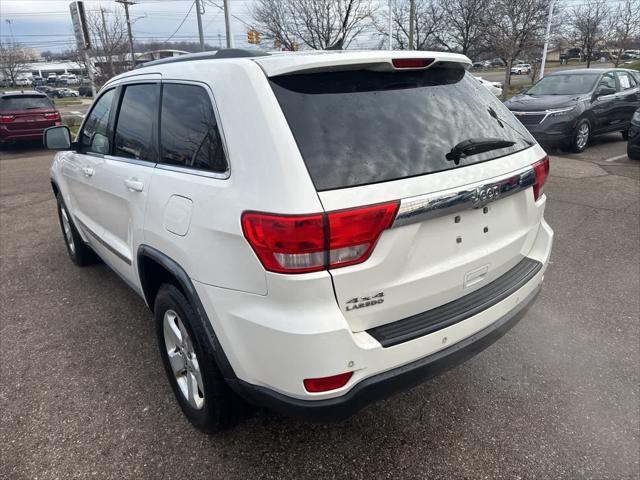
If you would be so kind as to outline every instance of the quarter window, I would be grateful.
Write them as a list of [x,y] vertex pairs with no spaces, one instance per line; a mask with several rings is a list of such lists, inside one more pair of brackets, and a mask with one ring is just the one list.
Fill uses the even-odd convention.
[[221,173],[227,171],[227,163],[221,137],[213,107],[208,94],[204,88],[195,85],[175,84],[169,84],[163,85],[161,116],[161,148],[160,163]]
[[129,158],[152,161],[156,161],[156,149],[155,145],[156,139],[155,131],[159,94],[159,84],[133,84],[125,87],[118,116],[115,132],[115,142],[114,155]]
[[81,152],[88,152],[100,154],[109,154],[109,139],[108,128],[109,120],[115,89],[111,89],[103,94],[94,105],[85,123],[79,138]]

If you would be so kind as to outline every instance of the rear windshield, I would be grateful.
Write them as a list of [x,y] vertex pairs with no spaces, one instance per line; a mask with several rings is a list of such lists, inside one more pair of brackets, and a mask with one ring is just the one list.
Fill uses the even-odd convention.
[[529,89],[526,93],[533,95],[569,95],[584,94],[590,92],[594,86],[599,74],[595,73],[589,74],[558,74],[545,77]]
[[[270,78],[272,88],[285,115],[317,190],[321,191],[386,181],[447,170],[501,157],[529,147],[534,142],[530,135],[495,96],[462,68],[435,66],[424,71],[380,72],[365,70],[283,75]],[[445,158],[454,146],[467,139],[492,138],[515,142],[513,146],[467,156],[456,163]]]
[[22,95],[18,96],[5,96],[0,99],[0,111],[14,111],[36,109],[53,109],[53,106],[48,97],[40,95]]

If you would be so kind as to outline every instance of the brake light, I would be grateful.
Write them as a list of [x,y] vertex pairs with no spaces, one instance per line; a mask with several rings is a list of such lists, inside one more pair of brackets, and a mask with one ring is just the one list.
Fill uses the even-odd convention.
[[347,384],[354,372],[347,372],[329,377],[327,377],[312,379],[304,379],[303,381],[305,388],[308,392],[324,392],[340,388]]
[[353,209],[331,212],[327,215],[328,219],[330,240],[329,245],[329,268],[335,268],[363,262],[369,257],[382,232],[391,226],[395,218],[398,208],[398,202],[383,204]]
[[44,113],[44,118],[48,120],[60,120],[61,118],[60,114],[58,111],[54,111],[56,112]]
[[301,273],[315,271],[324,269],[325,255],[324,214],[286,216],[282,215],[273,215],[254,212],[245,212],[242,217],[242,223],[244,235],[267,270],[284,273]]
[[0,115],[0,123],[4,124],[13,122],[16,117],[15,115]]
[[430,58],[400,58],[398,59],[392,59],[392,64],[396,69],[415,68],[426,68],[434,62],[434,59]]
[[304,273],[342,267],[363,262],[370,256],[382,232],[390,227],[396,215],[399,203],[396,201],[387,203],[320,214],[302,215],[279,215],[257,212],[245,212],[242,216],[242,227],[245,236],[266,270],[281,273]]
[[535,163],[533,167],[536,177],[535,182],[533,186],[534,200],[536,200],[542,195],[543,191],[543,187],[548,177],[550,168],[549,161],[549,157],[547,156],[541,160]]

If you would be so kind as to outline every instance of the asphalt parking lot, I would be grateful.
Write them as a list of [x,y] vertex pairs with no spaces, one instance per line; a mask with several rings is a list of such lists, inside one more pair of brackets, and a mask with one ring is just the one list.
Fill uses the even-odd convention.
[[628,160],[619,134],[600,139],[582,155],[553,154],[546,217],[556,232],[554,251],[541,296],[523,320],[499,342],[465,364],[428,383],[370,407],[343,423],[311,424],[259,410],[234,429],[209,438],[193,429],[181,413],[162,369],[150,315],[143,302],[103,264],[79,270],[67,257],[47,176],[52,154],[29,146],[0,154],[0,302],[2,313],[0,320],[0,478],[22,479],[91,478],[352,478],[543,479],[550,478],[636,479],[640,474],[640,163]]

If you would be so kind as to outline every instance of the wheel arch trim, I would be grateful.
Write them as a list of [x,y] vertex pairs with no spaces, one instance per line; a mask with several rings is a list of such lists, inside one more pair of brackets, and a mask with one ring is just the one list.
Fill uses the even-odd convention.
[[152,260],[168,271],[178,283],[183,292],[202,320],[214,350],[214,354],[217,364],[225,379],[233,389],[237,381],[237,377],[222,347],[196,290],[190,278],[184,269],[174,260],[165,254],[153,247],[144,244],[139,246],[137,254],[137,265],[140,282],[146,303],[153,311],[153,304],[148,287],[149,284],[145,276],[143,265],[145,259]]

